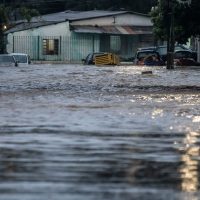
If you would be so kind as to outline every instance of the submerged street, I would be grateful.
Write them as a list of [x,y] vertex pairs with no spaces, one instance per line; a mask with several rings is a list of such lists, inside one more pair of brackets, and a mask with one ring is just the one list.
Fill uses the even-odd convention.
[[[0,67],[0,200],[61,200],[65,199],[74,200],[100,200],[104,199],[117,200],[131,200],[135,199],[144,200],[200,200],[200,81],[200,67],[178,67],[171,71],[160,67],[155,68],[130,66],[102,67],[75,65],[51,65],[45,64],[26,67]],[[153,74],[142,74],[142,71],[152,70]]]

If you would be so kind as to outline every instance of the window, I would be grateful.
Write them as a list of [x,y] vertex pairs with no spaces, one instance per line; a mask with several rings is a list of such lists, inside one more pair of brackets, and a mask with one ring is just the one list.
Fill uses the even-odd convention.
[[43,55],[58,55],[58,51],[59,47],[58,49],[59,44],[59,40],[57,39],[43,39]]

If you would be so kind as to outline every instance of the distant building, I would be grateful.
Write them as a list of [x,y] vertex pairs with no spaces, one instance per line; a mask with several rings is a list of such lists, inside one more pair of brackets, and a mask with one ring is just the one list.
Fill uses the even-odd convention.
[[129,58],[133,57],[135,52],[138,47],[148,46],[152,46],[154,41],[152,32],[153,26],[149,16],[143,14],[126,11],[101,11],[95,10],[91,11],[67,11],[45,15],[33,18],[30,23],[23,21],[17,23],[17,25],[5,32],[7,39],[7,53],[15,52],[26,53],[30,55],[33,60],[58,60],[72,62],[81,61],[88,53],[95,52],[113,52],[125,58]]

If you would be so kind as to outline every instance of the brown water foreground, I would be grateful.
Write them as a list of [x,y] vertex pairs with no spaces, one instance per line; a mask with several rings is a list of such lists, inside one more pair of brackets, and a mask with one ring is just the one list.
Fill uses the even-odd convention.
[[199,80],[200,74],[199,68],[178,68],[174,70],[167,70],[163,68],[151,68],[153,74],[142,75],[141,72],[150,68],[129,66],[111,67],[102,67],[71,65],[31,65],[30,67],[8,68],[0,68],[0,200],[58,200],[67,199],[71,200],[96,199],[130,200],[134,199],[145,200],[200,200],[200,84]]

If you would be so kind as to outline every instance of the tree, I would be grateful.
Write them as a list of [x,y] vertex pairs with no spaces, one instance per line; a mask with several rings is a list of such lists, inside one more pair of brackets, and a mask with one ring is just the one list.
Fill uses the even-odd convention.
[[[174,12],[174,21],[175,41],[176,41],[180,43],[186,43],[189,37],[194,36],[194,37],[200,35],[200,20],[199,22],[200,14],[200,1],[198,0],[192,0],[191,5],[185,4],[181,4],[176,0],[158,0],[157,6],[151,11],[151,15],[152,21],[154,24],[154,33],[157,39],[166,40],[167,36],[167,28],[169,25],[169,13]],[[167,3],[168,2],[172,3],[172,4],[169,9]]]
[[0,4],[0,53],[4,53],[5,46],[4,37],[4,31],[9,20],[9,16],[8,13],[10,12],[10,8],[6,7],[2,4]]
[[41,14],[45,14],[67,10],[95,10],[93,9],[100,10],[118,10],[122,9],[146,14],[150,12],[152,6],[156,5],[157,0],[125,0],[127,1],[121,0],[75,0],[77,1],[71,0],[19,0],[0,0],[0,3],[6,3],[7,6],[14,7],[14,8],[25,7],[38,10]]
[[[157,0],[125,0],[127,1],[121,0],[75,0],[77,1],[71,0],[23,0],[25,1],[17,0],[5,0],[7,5],[12,6],[14,5],[16,7],[23,6],[28,7],[32,9],[37,9],[41,14],[45,14],[49,13],[58,12],[66,10],[95,10],[93,9],[102,10],[118,10],[123,9],[142,13],[146,13],[146,14],[150,12],[151,8],[155,4]],[[0,0],[1,3],[2,0]]]
[[5,51],[5,44],[4,31],[7,29],[5,28],[11,25],[10,23],[13,19],[13,17],[15,21],[16,20],[18,19],[17,15],[18,16],[21,18],[25,19],[29,22],[30,22],[32,17],[40,15],[39,14],[39,12],[37,10],[24,7],[17,7],[17,4],[15,5],[16,7],[5,6],[4,4],[0,4],[0,53],[4,53]]
[[39,14],[39,12],[35,9],[30,9],[25,7],[21,7],[19,10],[20,15],[24,18],[29,22],[31,21],[32,17],[40,15]]

